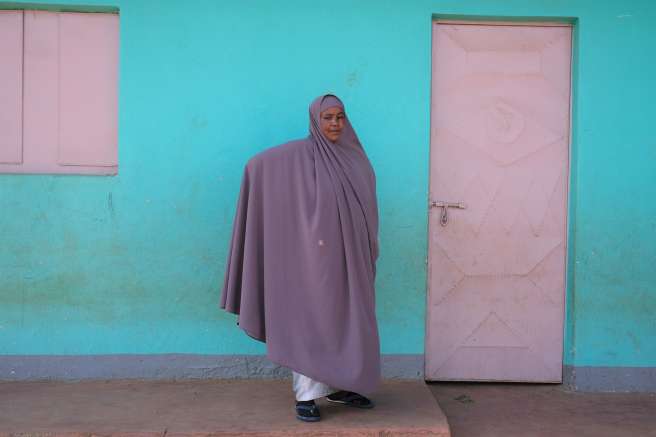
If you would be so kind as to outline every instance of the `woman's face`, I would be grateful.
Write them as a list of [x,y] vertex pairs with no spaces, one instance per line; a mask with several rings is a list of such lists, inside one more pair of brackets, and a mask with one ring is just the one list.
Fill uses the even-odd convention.
[[344,127],[345,114],[342,108],[335,106],[337,107],[332,107],[325,110],[320,113],[320,128],[326,138],[332,142],[336,142],[341,134]]

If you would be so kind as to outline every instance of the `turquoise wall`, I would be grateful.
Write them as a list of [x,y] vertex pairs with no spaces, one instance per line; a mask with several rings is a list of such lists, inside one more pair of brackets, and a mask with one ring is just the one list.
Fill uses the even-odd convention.
[[248,157],[263,149],[307,134],[307,106],[314,96],[330,90],[342,97],[378,175],[381,254],[377,279],[379,323],[384,353],[423,353],[427,236],[431,19],[436,15],[469,15],[497,17],[569,17],[575,25],[574,94],[568,302],[565,364],[597,366],[656,366],[656,290],[655,253],[656,143],[651,129],[656,115],[656,62],[651,55],[656,44],[656,6],[649,1],[497,0],[466,1],[333,1],[326,3],[300,1],[123,1],[112,4],[121,9],[119,174],[115,177],[24,175],[0,175],[0,354],[35,354],[192,353],[207,354],[264,353],[264,348],[235,327],[235,317],[217,308],[241,171]]

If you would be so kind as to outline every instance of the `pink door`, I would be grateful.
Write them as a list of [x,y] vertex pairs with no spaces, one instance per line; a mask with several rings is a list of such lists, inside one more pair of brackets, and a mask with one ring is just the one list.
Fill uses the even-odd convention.
[[429,225],[428,293],[425,376],[427,380],[467,380],[560,382],[562,377],[563,319],[564,315],[569,132],[571,28],[566,26],[506,24],[463,24],[433,23],[433,46],[430,194]]

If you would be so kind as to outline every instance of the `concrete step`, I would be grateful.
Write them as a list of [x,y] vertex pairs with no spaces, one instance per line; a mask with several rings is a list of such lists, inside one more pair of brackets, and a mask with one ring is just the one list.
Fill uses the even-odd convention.
[[0,382],[0,437],[19,434],[77,437],[94,435],[135,437],[230,436],[244,435],[263,436],[450,436],[449,427],[445,416],[425,384],[419,381],[386,381],[372,398],[377,406],[372,410],[363,410],[330,403],[323,399],[318,402],[322,417],[319,423],[303,423],[295,418],[293,393],[290,380],[222,380],[146,381],[124,380],[69,382]]

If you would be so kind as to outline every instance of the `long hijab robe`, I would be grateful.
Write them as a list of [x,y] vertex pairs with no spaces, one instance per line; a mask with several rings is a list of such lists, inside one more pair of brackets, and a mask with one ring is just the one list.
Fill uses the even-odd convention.
[[266,149],[251,158],[245,166],[234,221],[220,305],[223,309],[239,315],[237,323],[249,336],[266,343],[268,359],[309,377],[337,388],[366,394],[375,391],[380,380],[380,362],[379,339],[376,319],[374,282],[378,255],[378,214],[375,173],[347,116],[339,140],[333,143],[324,136],[320,127],[320,113],[327,105],[344,107],[334,95],[323,95],[314,100],[309,108],[310,132],[309,137]]

